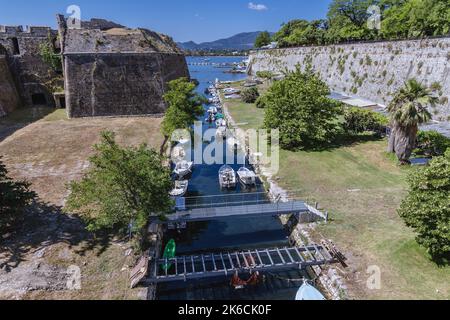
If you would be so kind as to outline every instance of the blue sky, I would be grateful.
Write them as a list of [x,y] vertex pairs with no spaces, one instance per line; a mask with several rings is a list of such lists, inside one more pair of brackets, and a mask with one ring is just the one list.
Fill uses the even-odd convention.
[[111,20],[130,27],[142,27],[147,28],[170,35],[177,41],[187,41],[192,40],[198,42],[210,41],[230,36],[240,32],[264,30],[274,31],[278,30],[281,24],[295,18],[313,19],[325,17],[329,4],[332,0],[255,0],[251,2],[247,0],[229,0],[225,1],[211,0],[87,0],[33,0],[23,1],[0,0],[0,24],[7,25],[49,25],[55,27],[55,13],[64,13],[69,5],[76,4],[81,8],[81,18],[86,21],[93,17],[99,17]]

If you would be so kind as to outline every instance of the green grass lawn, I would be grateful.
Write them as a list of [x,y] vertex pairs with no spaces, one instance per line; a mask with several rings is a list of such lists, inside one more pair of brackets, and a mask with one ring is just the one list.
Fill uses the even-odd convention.
[[[405,195],[407,187],[406,177],[409,170],[418,170],[414,168],[400,168],[394,159],[385,153],[387,141],[383,140],[371,140],[326,151],[309,152],[305,151],[292,152],[283,150],[280,153],[280,170],[276,179],[281,186],[299,198],[318,201],[322,209],[329,211],[331,219],[329,223],[320,225],[316,230],[315,237],[332,239],[348,256],[350,268],[348,267],[350,295],[355,298],[382,299],[450,299],[450,267],[439,267],[430,261],[425,249],[419,246],[415,241],[413,232],[405,226],[396,211]],[[237,100],[226,101],[226,107],[237,123],[248,123],[241,128],[261,128],[265,112],[252,104],[245,104]],[[369,266],[377,266],[381,268],[382,290],[370,290],[365,286],[368,276],[365,272]]]

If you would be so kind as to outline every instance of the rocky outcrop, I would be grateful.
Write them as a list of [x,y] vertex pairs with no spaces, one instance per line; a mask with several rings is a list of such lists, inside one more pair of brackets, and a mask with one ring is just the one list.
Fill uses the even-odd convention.
[[284,49],[264,50],[252,52],[250,58],[249,72],[254,75],[259,71],[271,71],[279,74],[286,69],[293,70],[297,64],[304,70],[309,64],[333,90],[347,95],[365,98],[386,106],[392,99],[395,92],[404,85],[406,80],[413,78],[428,86],[439,84],[441,87],[435,91],[441,101],[434,115],[436,120],[448,121],[450,116],[450,38],[436,38],[419,40],[363,43],[327,46],[290,48]]
[[6,56],[0,56],[0,117],[1,117],[19,107],[21,103],[20,98],[18,93],[7,63]]

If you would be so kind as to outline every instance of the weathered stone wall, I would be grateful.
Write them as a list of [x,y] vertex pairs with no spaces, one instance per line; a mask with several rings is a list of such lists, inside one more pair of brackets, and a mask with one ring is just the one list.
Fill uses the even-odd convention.
[[20,106],[20,98],[16,89],[16,87],[11,74],[9,68],[5,55],[0,55],[0,117],[1,117],[12,111]]
[[409,41],[379,42],[315,47],[305,47],[256,51],[251,53],[250,58],[249,72],[254,75],[259,71],[270,71],[278,73],[286,69],[293,70],[298,63],[303,70],[309,64],[334,91],[371,100],[380,104],[387,105],[392,99],[395,92],[410,78],[414,78],[426,85],[430,85],[436,82],[443,86],[437,93],[441,102],[435,114],[435,120],[448,121],[450,116],[450,38],[438,38]]
[[[8,64],[21,99],[24,106],[29,107],[36,105],[43,105],[51,107],[55,107],[53,96],[52,97],[54,87],[63,87],[62,76],[53,70],[50,65],[43,61],[39,53],[39,45],[53,40],[56,47],[60,44],[56,41],[57,32],[47,27],[29,27],[26,31],[21,27],[16,27],[2,26],[0,29],[0,43],[6,50]],[[42,94],[45,98],[45,103],[33,103],[32,97],[36,94]]]
[[113,116],[118,115],[138,115],[161,114],[165,112],[166,108],[162,97],[169,81],[182,77],[190,77],[184,56],[158,53],[148,54],[125,53],[117,54],[105,53],[107,54],[70,54],[65,56],[66,94],[66,104],[69,117]]
[[64,18],[60,14],[57,18],[64,61],[64,66],[66,105],[69,117],[118,116],[164,114],[166,107],[163,98],[168,82],[183,77],[189,78],[189,73],[185,57],[170,37],[144,29],[131,29],[100,19],[94,19],[89,22],[82,22],[82,29],[69,29]]

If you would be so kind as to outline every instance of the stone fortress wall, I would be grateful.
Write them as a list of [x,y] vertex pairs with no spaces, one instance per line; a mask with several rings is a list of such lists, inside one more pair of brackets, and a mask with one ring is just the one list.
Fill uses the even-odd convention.
[[59,15],[58,20],[61,43],[63,50],[66,102],[67,110],[70,117],[110,116],[119,115],[143,115],[162,114],[167,109],[163,99],[169,81],[182,77],[189,78],[189,72],[185,58],[171,38],[145,29],[131,29],[99,19],[83,22],[81,29],[68,29],[63,18]]
[[50,65],[43,61],[42,57],[39,53],[41,44],[51,43],[55,50],[58,51],[57,32],[48,27],[28,27],[25,29],[21,26],[0,26],[0,53],[4,62],[0,72],[0,87],[7,87],[5,79],[11,78],[6,74],[10,73],[16,89],[8,92],[16,91],[21,99],[18,104],[15,98],[8,99],[4,99],[4,107],[9,112],[20,106],[28,107],[37,106],[42,106],[55,107],[53,96],[54,87],[58,86],[62,87],[62,74],[52,69]]
[[[57,15],[58,30],[43,27],[0,26],[0,117],[20,107],[65,107],[69,117],[152,115],[165,113],[166,107],[163,98],[169,81],[182,77],[190,78],[185,57],[170,37],[144,29],[130,29],[118,24],[101,19],[93,19],[81,22],[81,29],[68,29],[63,15]],[[55,55],[61,54],[62,59],[61,70],[56,70],[42,59],[40,47],[44,44],[49,45]]]
[[438,83],[443,87],[435,92],[440,100],[440,104],[434,112],[434,119],[440,121],[450,121],[450,37],[417,40],[357,43],[327,46],[305,47],[254,51],[250,55],[249,73],[255,76],[258,71],[271,71],[275,73],[279,73],[287,69],[292,70],[299,64],[303,70],[310,65],[330,87],[332,91],[348,95],[367,99],[382,105],[388,105],[396,91],[403,86],[406,80],[413,78],[430,87],[434,83]]

